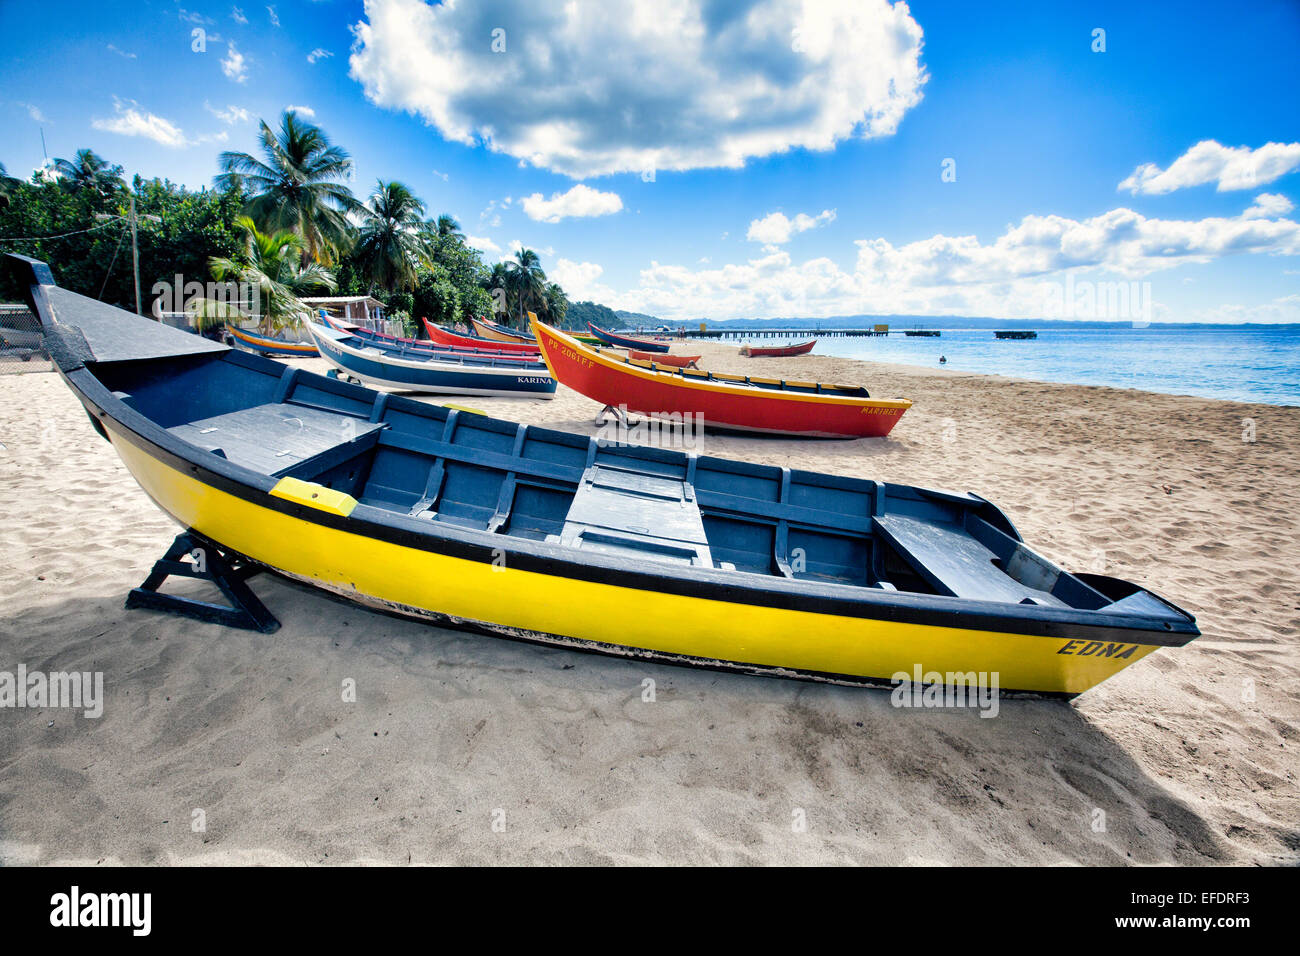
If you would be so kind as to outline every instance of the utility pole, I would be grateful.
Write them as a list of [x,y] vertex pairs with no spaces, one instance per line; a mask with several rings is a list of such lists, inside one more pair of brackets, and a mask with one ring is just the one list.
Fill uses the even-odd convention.
[[[146,215],[142,217],[137,214],[135,196],[131,195],[128,215],[126,218],[130,226],[132,238],[132,244],[133,266],[136,312],[138,316],[143,316],[141,299],[138,242],[138,221],[142,218],[155,223],[161,223],[161,218],[153,215]],[[99,220],[121,219],[121,217],[97,214],[95,218]]]

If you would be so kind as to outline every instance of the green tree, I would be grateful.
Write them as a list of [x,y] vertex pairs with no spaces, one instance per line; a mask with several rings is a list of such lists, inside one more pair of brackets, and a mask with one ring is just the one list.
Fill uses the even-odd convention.
[[[421,272],[414,294],[413,315],[416,319],[425,318],[436,324],[453,324],[463,318],[462,293],[444,266],[435,262]],[[422,324],[417,331],[422,334]]]
[[450,214],[443,214],[426,224],[427,231],[439,237],[449,237],[463,242],[465,237],[458,222]]
[[112,165],[90,149],[82,149],[77,151],[73,160],[56,158],[53,165],[53,170],[60,178],[64,186],[74,192],[85,189],[92,190],[105,197],[125,188],[123,177],[123,168],[119,165]]
[[[208,264],[214,279],[242,283],[256,287],[263,334],[299,325],[312,317],[312,310],[298,298],[314,291],[333,292],[337,285],[333,274],[319,263],[302,264],[301,257],[304,240],[294,231],[285,229],[267,233],[260,232],[251,217],[241,216],[236,222],[246,235],[246,245],[241,258],[215,257]],[[209,301],[196,303],[194,310],[201,326],[211,326],[233,317],[229,310]]]
[[397,181],[385,183],[381,180],[369,201],[358,241],[351,257],[372,286],[389,291],[414,288],[418,280],[418,269],[429,262],[428,250],[420,233],[425,206],[404,184]]
[[[24,237],[22,242],[0,242],[0,250],[19,252],[48,262],[64,288],[134,311],[134,292],[129,229],[125,220],[130,196],[122,191],[108,197],[93,188],[69,189],[58,179],[40,177],[35,182],[12,181],[9,206],[0,203],[0,241]],[[206,279],[208,258],[237,255],[244,246],[243,232],[233,226],[242,204],[241,194],[206,190],[193,192],[163,180],[135,178],[131,190],[140,214],[160,217],[161,222],[141,221],[139,232],[141,289],[147,312],[152,289],[158,281],[171,285],[179,273],[185,281]],[[14,301],[22,296],[0,269],[0,301]]]
[[520,248],[513,259],[506,262],[507,287],[513,296],[519,328],[527,327],[526,311],[542,311],[547,278],[540,264],[540,257],[532,249]]
[[345,150],[331,144],[321,128],[298,118],[294,110],[285,111],[278,134],[263,119],[260,123],[261,150],[265,161],[243,152],[223,152],[219,160],[222,172],[215,180],[219,189],[244,188],[249,195],[245,210],[261,228],[276,232],[290,228],[302,236],[302,265],[311,261],[331,265],[352,246],[353,232],[346,216],[350,213],[364,216],[365,208],[344,184],[354,165]]
[[569,301],[561,286],[553,282],[549,282],[544,289],[545,313],[548,321],[558,327],[562,327],[564,322],[569,305]]

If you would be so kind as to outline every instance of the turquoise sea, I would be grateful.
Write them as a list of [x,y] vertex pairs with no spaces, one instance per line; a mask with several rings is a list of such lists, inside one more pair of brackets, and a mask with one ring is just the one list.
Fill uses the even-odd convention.
[[[950,328],[940,320],[926,327],[942,331],[940,338],[906,337],[896,325],[888,337],[856,338],[822,337],[815,353],[869,360],[938,367],[940,355],[948,358],[944,368],[1064,383],[1102,385],[1270,404],[1300,406],[1300,326],[1154,325],[1144,328],[1106,324],[1039,325],[1035,340],[997,340],[989,328]],[[1025,328],[1023,323],[1007,324],[1007,328]]]

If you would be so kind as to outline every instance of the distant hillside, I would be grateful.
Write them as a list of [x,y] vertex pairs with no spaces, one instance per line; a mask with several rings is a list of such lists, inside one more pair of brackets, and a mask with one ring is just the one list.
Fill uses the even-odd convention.
[[624,310],[615,310],[616,315],[625,322],[627,326],[634,327],[652,328],[667,324],[665,320],[652,315]]
[[603,328],[625,328],[626,324],[619,314],[605,306],[589,301],[570,302],[565,319],[565,324],[569,327],[574,329],[585,330],[588,322]]

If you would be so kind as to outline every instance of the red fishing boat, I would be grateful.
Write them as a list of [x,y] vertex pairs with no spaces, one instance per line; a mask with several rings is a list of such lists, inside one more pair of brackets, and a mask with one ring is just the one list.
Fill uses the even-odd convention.
[[537,356],[539,351],[537,345],[523,342],[505,342],[497,340],[489,340],[478,337],[452,332],[432,323],[426,318],[421,318],[431,341],[437,344],[463,348],[490,350],[533,356]]
[[532,318],[532,327],[554,379],[608,407],[647,416],[698,414],[707,428],[814,437],[854,438],[886,436],[912,402],[905,400],[874,400],[862,386],[789,381],[653,366],[592,349],[569,336]]
[[768,347],[763,347],[744,345],[740,350],[741,355],[752,357],[787,357],[807,354],[811,352],[817,340],[815,339],[802,343],[784,346]]

